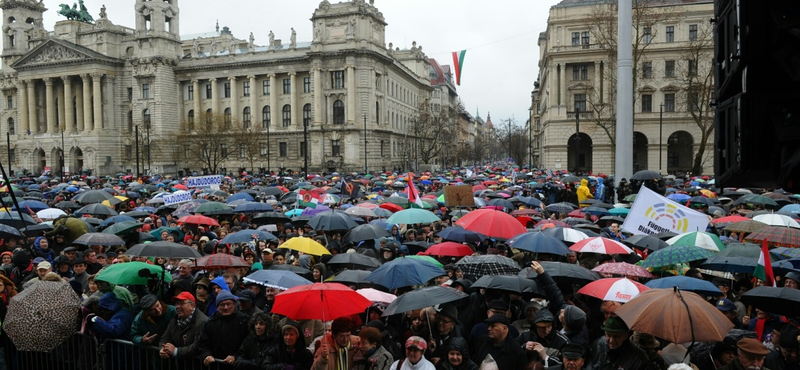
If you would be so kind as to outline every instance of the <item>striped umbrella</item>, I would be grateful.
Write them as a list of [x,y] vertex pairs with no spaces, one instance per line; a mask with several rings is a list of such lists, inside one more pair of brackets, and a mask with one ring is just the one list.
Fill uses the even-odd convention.
[[569,247],[570,250],[583,253],[614,254],[630,254],[634,252],[631,249],[621,243],[611,239],[600,237],[594,237],[581,240]]
[[677,235],[667,240],[667,244],[673,245],[694,246],[709,250],[715,252],[726,249],[724,245],[721,241],[718,236],[710,233],[700,231],[691,232]]
[[591,296],[606,301],[613,301],[625,303],[636,297],[642,292],[650,289],[644,285],[626,278],[607,278],[594,281],[581,288],[578,293]]

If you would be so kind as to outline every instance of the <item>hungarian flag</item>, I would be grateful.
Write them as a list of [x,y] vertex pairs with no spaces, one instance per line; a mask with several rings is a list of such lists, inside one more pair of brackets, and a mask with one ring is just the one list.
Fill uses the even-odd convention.
[[463,66],[466,50],[460,50],[462,51],[452,52],[452,55],[455,72],[456,84],[460,86],[460,82]]
[[409,172],[406,179],[408,183],[406,190],[409,198],[409,202],[413,205],[416,204],[419,208],[423,208],[423,203],[419,194],[413,183],[413,175]]
[[765,286],[771,286],[775,287],[776,285],[772,268],[770,258],[767,241],[765,240],[762,244],[762,248],[758,262],[757,266],[755,268],[753,275],[757,278],[765,282]]
[[316,208],[317,204],[319,203],[319,199],[314,194],[309,191],[304,190],[300,190],[298,194],[302,197],[298,200],[300,205],[310,208]]

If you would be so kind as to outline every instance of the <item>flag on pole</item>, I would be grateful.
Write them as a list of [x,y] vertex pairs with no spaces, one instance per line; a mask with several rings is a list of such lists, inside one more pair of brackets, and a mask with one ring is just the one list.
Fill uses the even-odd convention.
[[453,61],[454,65],[456,80],[456,84],[460,86],[460,80],[463,67],[464,58],[465,56],[466,50],[460,50],[462,51],[452,52]]
[[413,183],[413,175],[410,173],[408,173],[406,178],[408,183],[406,190],[409,198],[409,203],[416,204],[419,208],[423,208],[423,204],[420,196],[418,192]]
[[300,205],[310,208],[316,208],[317,204],[319,203],[319,199],[315,195],[309,191],[304,190],[300,190],[298,194],[302,197],[297,199]]
[[770,258],[767,241],[765,240],[762,244],[762,248],[759,259],[754,271],[753,276],[765,282],[765,286],[771,286],[775,287],[776,285],[772,268]]

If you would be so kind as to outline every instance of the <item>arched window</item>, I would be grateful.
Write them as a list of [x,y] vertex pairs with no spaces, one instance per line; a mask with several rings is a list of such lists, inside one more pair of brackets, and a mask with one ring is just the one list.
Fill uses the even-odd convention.
[[10,135],[14,135],[15,133],[15,123],[13,118],[8,118],[7,123],[8,121],[8,132]]
[[303,108],[303,125],[307,127],[311,125],[311,124],[312,115],[311,104],[305,104]]
[[333,104],[333,123],[336,124],[344,124],[345,118],[344,103],[340,100],[336,100]]
[[224,123],[225,127],[229,127],[231,122],[231,110],[230,108],[226,108],[224,111]]
[[143,112],[143,123],[145,128],[149,128],[151,123],[151,116],[150,111],[149,109],[145,109]]
[[290,127],[291,123],[291,105],[287,104],[288,105],[284,105],[282,110],[283,118],[282,126],[285,127]]
[[268,128],[271,124],[271,114],[270,107],[271,106],[267,105],[262,108],[262,127],[264,128]]
[[248,129],[251,128],[251,114],[250,107],[245,107],[243,110],[243,124],[244,128]]

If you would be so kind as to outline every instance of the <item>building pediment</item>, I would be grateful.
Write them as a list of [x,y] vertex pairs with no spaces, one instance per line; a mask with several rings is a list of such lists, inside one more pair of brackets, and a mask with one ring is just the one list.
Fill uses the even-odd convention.
[[569,90],[578,90],[583,91],[593,89],[593,86],[585,82],[580,81],[582,82],[577,82],[569,85],[567,88]]
[[639,92],[644,93],[651,93],[656,91],[656,90],[653,86],[649,85],[646,85],[639,88]]
[[51,38],[47,41],[39,45],[21,58],[15,63],[11,67],[17,70],[33,69],[41,67],[48,67],[59,65],[79,63],[96,62],[108,64],[120,64],[124,62],[120,59],[109,57],[88,48],[66,41]]
[[680,87],[671,83],[667,85],[660,88],[661,91],[668,92],[675,92],[680,90]]

